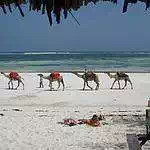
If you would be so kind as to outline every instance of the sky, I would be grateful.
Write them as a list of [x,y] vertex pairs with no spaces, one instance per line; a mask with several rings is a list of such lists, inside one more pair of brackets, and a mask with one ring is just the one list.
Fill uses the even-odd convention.
[[65,51],[78,50],[95,50],[100,51],[115,50],[113,51],[120,50],[124,51],[135,50],[150,50],[150,35],[149,31],[150,19],[150,10],[145,12],[145,5],[139,2],[138,4],[134,5],[130,5],[128,8],[128,12],[124,14],[120,13],[122,12],[123,1],[120,0],[117,5],[112,4],[108,2],[102,3],[98,3],[96,6],[92,3],[86,7],[82,7],[80,10],[71,12],[77,19],[81,25],[79,26],[72,17],[70,14],[65,21],[62,16],[61,24],[57,25],[56,21],[51,28],[49,25],[47,15],[42,15],[36,12],[29,12],[28,7],[23,7],[25,14],[25,18],[21,17],[18,10],[14,9],[13,13],[11,14],[4,15],[0,7],[0,52],[17,51],[52,51],[61,50]]

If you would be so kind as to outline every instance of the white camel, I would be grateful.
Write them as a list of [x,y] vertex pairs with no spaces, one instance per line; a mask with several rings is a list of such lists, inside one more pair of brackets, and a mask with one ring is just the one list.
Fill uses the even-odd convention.
[[124,80],[125,82],[125,84],[123,88],[121,89],[123,89],[127,86],[127,82],[129,82],[131,86],[131,89],[133,89],[133,86],[131,81],[128,75],[122,72],[118,72],[115,74],[114,75],[108,72],[105,73],[111,78],[114,78],[115,79],[111,87],[111,89],[112,89],[116,81],[118,81],[119,88],[120,90],[121,86],[120,88],[120,81],[119,83],[120,80]]
[[[17,89],[20,85],[21,82],[23,86],[23,91],[24,89],[24,84],[22,80],[23,78],[16,72],[11,72],[8,74],[7,74],[3,72],[0,73],[2,74],[7,78],[9,79],[8,85],[9,89],[14,89],[13,84],[13,81],[18,81],[18,84],[16,88],[15,89]],[[11,87],[10,85],[11,83]]]
[[[62,76],[58,73],[57,72],[58,76],[54,77],[56,76],[54,74],[56,73],[51,73],[50,75],[46,76],[42,75],[44,74],[39,74],[37,75],[44,79],[48,80],[49,82],[50,91],[51,91],[55,88],[52,87],[52,82],[57,81],[58,82],[58,86],[56,90],[58,90],[60,87],[60,83],[62,83],[63,87],[63,92],[65,87],[65,86],[63,78],[63,76]],[[53,77],[53,75],[54,75],[54,76]]]

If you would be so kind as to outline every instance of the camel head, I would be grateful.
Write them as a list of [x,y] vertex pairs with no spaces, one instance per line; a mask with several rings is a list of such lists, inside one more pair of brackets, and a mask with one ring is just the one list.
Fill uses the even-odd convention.
[[76,71],[72,71],[73,74],[77,74],[77,72]]
[[107,72],[103,72],[108,75],[111,73]]

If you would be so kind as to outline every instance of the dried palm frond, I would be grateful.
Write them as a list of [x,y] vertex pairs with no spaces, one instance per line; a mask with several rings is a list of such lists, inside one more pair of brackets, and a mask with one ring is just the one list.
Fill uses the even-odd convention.
[[[92,2],[95,4],[98,2],[109,2],[117,4],[117,0],[0,0],[0,7],[2,8],[4,13],[7,14],[6,8],[8,8],[10,12],[12,12],[11,5],[11,4],[15,4],[15,5],[19,10],[21,15],[24,16],[24,14],[21,8],[21,5],[29,3],[29,10],[32,11],[39,11],[43,14],[47,13],[48,19],[51,26],[53,22],[52,13],[54,13],[55,18],[56,16],[56,21],[59,25],[61,18],[61,14],[63,14],[65,19],[67,18],[68,14],[69,13],[70,13],[78,24],[80,24],[79,23],[75,17],[73,15],[71,11],[74,10],[76,11],[77,10],[84,5],[87,5]],[[144,2],[146,5],[146,11],[150,6],[150,0],[124,0],[123,11],[121,12],[125,13],[127,10],[128,4],[131,3],[133,4],[138,2]]]

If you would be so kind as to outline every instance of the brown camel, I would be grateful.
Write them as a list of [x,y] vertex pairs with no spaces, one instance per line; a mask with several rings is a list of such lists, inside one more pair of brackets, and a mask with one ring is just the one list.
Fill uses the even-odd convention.
[[89,72],[85,72],[85,73],[81,75],[76,72],[71,72],[80,78],[82,78],[84,81],[84,85],[83,90],[85,90],[85,85],[87,84],[88,87],[92,90],[93,90],[93,88],[89,86],[88,81],[94,81],[95,82],[97,86],[96,86],[95,90],[98,90],[99,88],[99,80],[98,75],[91,71],[87,71]]
[[55,88],[52,87],[52,82],[57,81],[58,83],[57,91],[60,87],[60,83],[62,83],[63,87],[63,92],[65,87],[63,78],[59,73],[55,72],[54,72],[52,73],[48,76],[44,76],[43,74],[38,74],[38,76],[42,77],[44,79],[48,80],[49,82],[50,91],[53,91],[51,90]]
[[[23,78],[16,72],[11,72],[8,74],[6,74],[3,72],[0,73],[2,74],[7,78],[9,79],[8,85],[9,89],[12,88],[10,89],[14,89],[13,87],[13,81],[18,81],[18,84],[16,88],[14,88],[17,89],[20,85],[21,82],[23,86],[23,91],[24,89],[24,84],[22,80]],[[11,88],[10,86],[11,83]]]
[[112,75],[112,74],[107,72],[106,74],[111,78],[114,78],[115,79],[111,87],[111,89],[112,89],[116,81],[118,81],[119,89],[120,89],[120,81],[119,83],[120,80],[124,80],[125,82],[125,84],[123,88],[121,89],[123,89],[127,86],[127,82],[129,82],[131,86],[131,89],[133,89],[133,86],[131,81],[128,75],[124,73],[120,72],[115,73],[117,74]]

